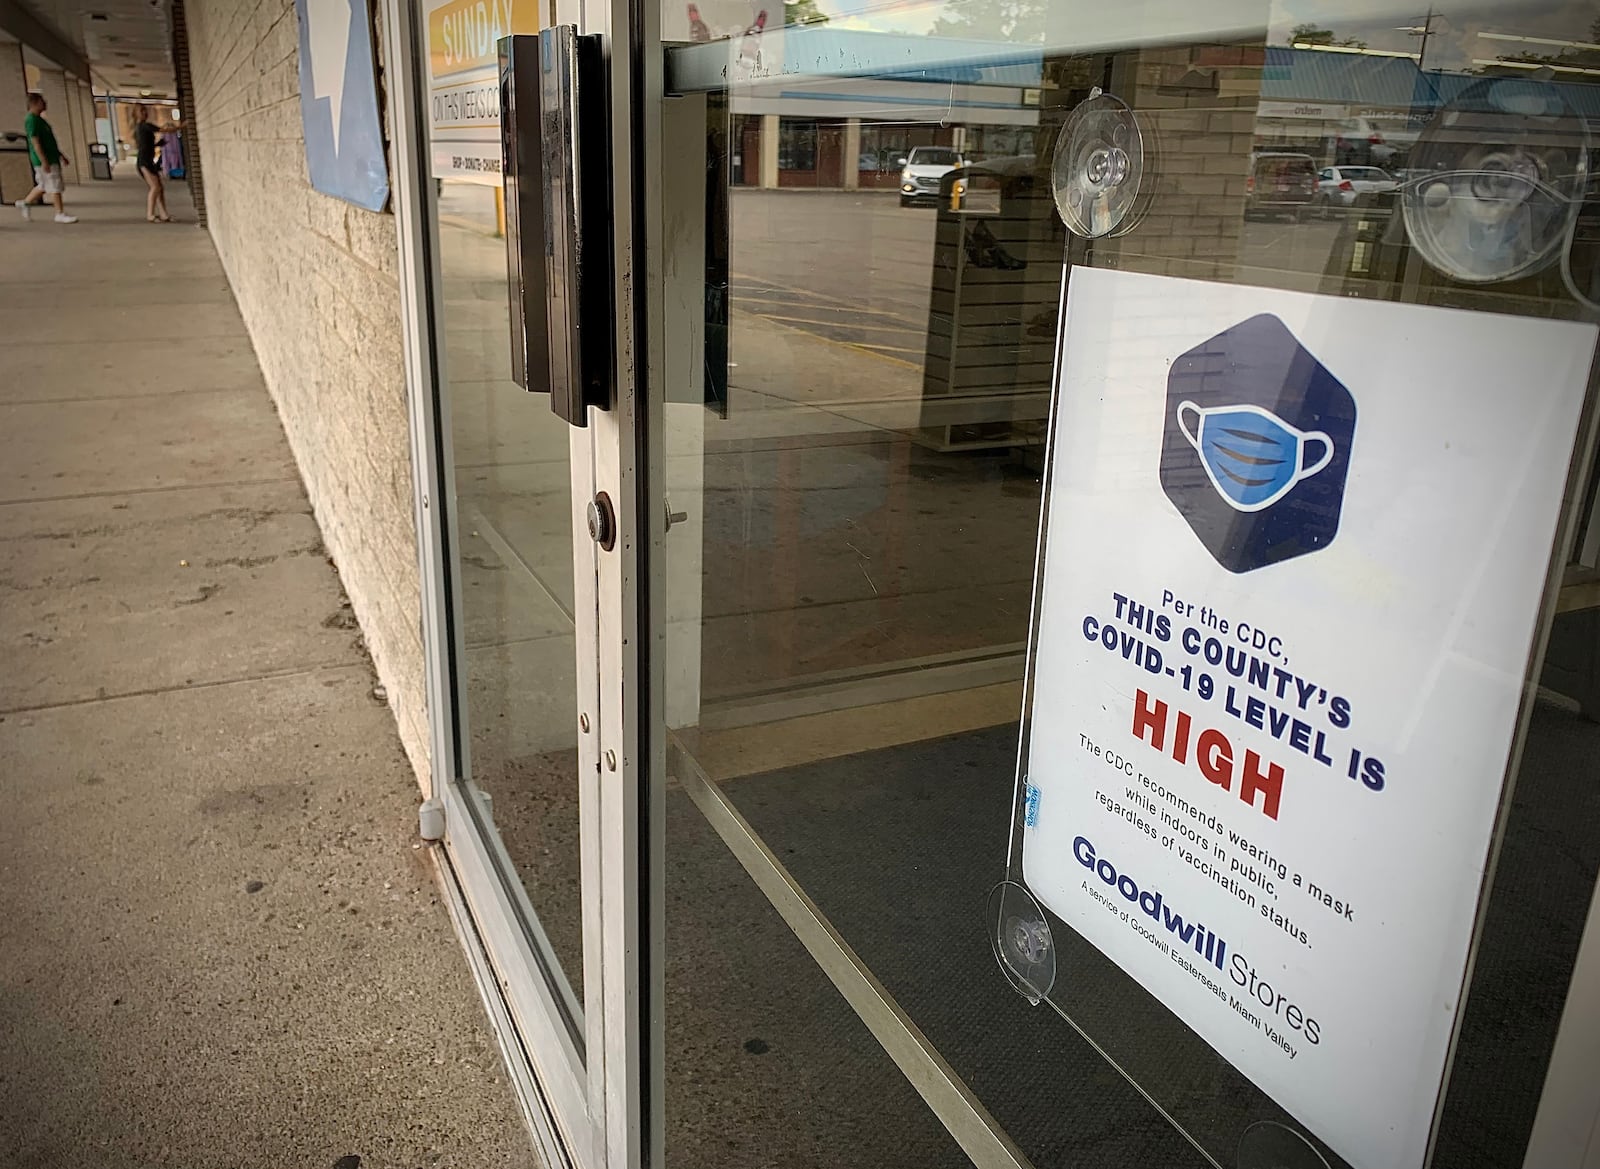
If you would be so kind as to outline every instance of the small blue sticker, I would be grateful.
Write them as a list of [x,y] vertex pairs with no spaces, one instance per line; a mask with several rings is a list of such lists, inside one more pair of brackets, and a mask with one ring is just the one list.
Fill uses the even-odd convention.
[[1025,786],[1025,826],[1032,827],[1036,825],[1038,818],[1040,795],[1040,790],[1035,786],[1030,784]]

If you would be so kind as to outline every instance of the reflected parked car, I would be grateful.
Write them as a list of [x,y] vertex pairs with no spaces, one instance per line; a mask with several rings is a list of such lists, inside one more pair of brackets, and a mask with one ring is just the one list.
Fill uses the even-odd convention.
[[1293,218],[1313,204],[1317,193],[1317,168],[1314,160],[1308,154],[1288,152],[1262,152],[1253,156],[1251,173],[1247,180],[1244,213],[1246,218],[1270,215],[1282,215]]
[[1331,144],[1333,160],[1337,166],[1385,166],[1400,153],[1400,147],[1392,141],[1368,118],[1352,118],[1341,122]]
[[1318,174],[1316,204],[1319,211],[1324,214],[1335,208],[1348,208],[1355,204],[1359,196],[1396,191],[1401,184],[1396,178],[1380,168],[1359,166],[1324,167]]
[[[958,151],[950,147],[932,146],[919,146],[912,149],[909,155],[899,160],[902,167],[900,202],[902,207],[920,203],[936,204],[939,198],[940,181],[948,172],[964,165],[964,161]],[[958,195],[962,193],[959,189],[954,193]]]

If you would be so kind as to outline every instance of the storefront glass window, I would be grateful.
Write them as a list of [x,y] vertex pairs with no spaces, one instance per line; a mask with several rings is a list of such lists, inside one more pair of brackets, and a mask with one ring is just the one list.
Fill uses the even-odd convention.
[[778,163],[780,170],[792,170],[811,171],[817,168],[817,124],[813,122],[782,119],[779,124],[779,152]]
[[861,126],[861,170],[898,174],[903,166],[901,160],[907,158],[914,147],[932,146],[941,141],[939,127],[912,126],[863,122]]
[[[1589,181],[1600,145],[1600,28],[1579,3],[1486,3],[1441,14],[1390,4],[1322,0],[1305,10],[1284,4],[844,6],[822,23],[765,25],[727,7],[661,10],[675,97],[662,111],[665,141],[714,145],[707,119],[779,112],[779,170],[815,167],[818,120],[842,119],[860,175],[896,171],[890,191],[719,189],[723,157],[660,192],[672,222],[706,222],[705,239],[671,239],[664,269],[699,272],[708,253],[726,257],[726,297],[671,296],[663,368],[701,373],[658,377],[666,492],[691,518],[668,529],[654,584],[666,592],[669,712],[667,977],[667,1160],[676,1165],[856,1165],[1485,1166],[1523,1163],[1600,862],[1600,529],[1590,462],[1600,211]],[[1038,914],[988,905],[1003,878],[1026,890]],[[911,1076],[879,1092],[885,1049],[861,1039],[860,1020]],[[897,159],[934,144],[952,151],[906,180]],[[759,871],[805,895],[801,911],[745,876]],[[728,349],[709,372],[694,338],[716,332]],[[1018,947],[1052,969],[1036,986],[1018,975]],[[1075,831],[1028,844],[1063,805]],[[938,1059],[892,1044],[902,1020]],[[1270,395],[1238,384],[1269,365]]]

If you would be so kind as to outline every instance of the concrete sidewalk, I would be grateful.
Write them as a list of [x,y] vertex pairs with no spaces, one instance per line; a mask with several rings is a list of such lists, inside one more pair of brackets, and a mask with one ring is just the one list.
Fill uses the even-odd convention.
[[334,1167],[535,1165],[486,1020],[415,833],[418,792],[312,516],[221,267],[179,184],[169,199],[179,226],[145,224],[142,186],[125,177],[68,188],[73,227],[0,206],[0,1166]]

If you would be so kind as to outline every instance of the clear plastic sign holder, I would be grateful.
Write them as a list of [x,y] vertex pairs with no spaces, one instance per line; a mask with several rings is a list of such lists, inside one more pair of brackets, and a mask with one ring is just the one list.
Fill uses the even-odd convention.
[[[989,892],[985,917],[993,952],[1003,977],[1027,1002],[1052,1009],[1090,1043],[1212,1165],[1220,1169],[1349,1169],[1346,1163],[1320,1145],[1266,1095],[1243,1079],[1174,1015],[1150,1000],[1148,994],[1071,928],[1042,906],[1022,881],[1021,832],[1036,809],[1037,791],[1028,785],[1025,771],[1030,725],[1034,640],[1031,636],[1007,876]],[[1214,1083],[1226,1086],[1234,1104],[1222,1119],[1214,1109],[1188,1110],[1181,1101],[1186,1092],[1176,1086],[1170,1095],[1147,1073],[1157,1067],[1172,1068],[1179,1060],[1176,1048],[1187,1048],[1181,1059],[1188,1071],[1183,1080],[1205,1079],[1207,1063],[1218,1073]],[[1123,1056],[1120,1040],[1131,1037],[1115,1024],[1105,1025],[1129,1001],[1148,1000],[1140,1022],[1125,1025],[1153,1028],[1143,1038],[1157,1037],[1157,1046],[1174,1054],[1151,1063]],[[1053,447],[1058,388],[1051,394],[1052,433],[1045,460]],[[1042,512],[1047,515],[1050,485],[1047,469]],[[1033,595],[1039,596],[1037,573]]]
[[[1002,977],[1028,1002],[1054,1010],[1096,1050],[1209,1162],[1220,1169],[1349,1169],[1347,1164],[1096,947],[1039,902],[1023,878],[1022,839],[1037,812],[1038,793],[1026,775],[1032,724],[1039,613],[1062,386],[1057,378],[1052,386],[1028,654],[1006,875],[989,893],[984,920]],[[1399,231],[1424,263],[1450,281],[1479,286],[1557,268],[1581,318],[1600,312],[1600,266],[1580,245],[1578,219],[1596,210],[1596,183],[1587,170],[1592,145],[1585,122],[1551,87],[1519,78],[1494,78],[1472,85],[1436,113],[1417,141],[1418,175],[1401,184],[1391,232]],[[1080,242],[1133,234],[1149,208],[1159,166],[1159,143],[1134,109],[1097,89],[1067,119],[1058,137],[1051,175],[1055,203],[1064,223]],[[1060,371],[1072,263],[1063,279],[1063,307],[1055,366]],[[1070,244],[1069,257],[1080,266],[1088,255],[1084,242]]]
[[[1178,1019],[1062,920],[1046,910],[1022,880],[1022,831],[1037,813],[1038,791],[1027,782],[1026,766],[1031,723],[1037,620],[1046,533],[1042,524],[1034,587],[1035,610],[1031,627],[1006,877],[988,895],[985,918],[992,949],[1001,973],[1019,995],[1035,1006],[1048,1006],[1082,1036],[1216,1169],[1350,1169],[1347,1163],[1320,1144],[1258,1088],[1254,1087]],[[1052,390],[1041,515],[1048,516],[1060,384]],[[1183,1098],[1204,1099],[1220,1086],[1230,1097],[1229,1108],[1185,1108]],[[1150,1028],[1131,1048],[1140,1053],[1129,1059],[1120,1049],[1135,1028]],[[1181,1064],[1187,1072],[1167,1091],[1156,1079]],[[1138,1023],[1122,1013],[1127,1003],[1141,1004]],[[1162,1054],[1151,1060],[1147,1048],[1152,1037]],[[1209,1082],[1196,1094],[1196,1079]],[[1123,1024],[1106,1024],[1121,1015]]]

